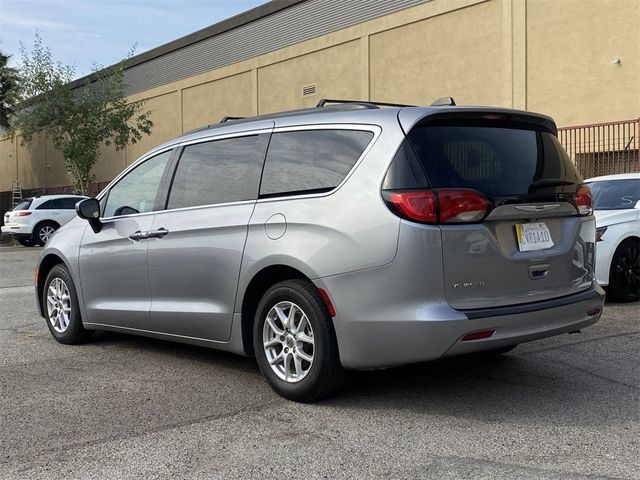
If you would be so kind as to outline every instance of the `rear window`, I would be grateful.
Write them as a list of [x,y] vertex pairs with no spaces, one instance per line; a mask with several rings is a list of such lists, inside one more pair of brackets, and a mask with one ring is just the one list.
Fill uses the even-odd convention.
[[272,136],[265,164],[260,191],[261,196],[293,195],[297,194],[329,191],[338,186],[346,176],[360,157],[373,137],[373,132],[350,130],[331,130],[327,129],[276,133]]
[[27,210],[31,207],[32,199],[28,199],[23,201],[14,207],[12,210],[13,211]]
[[588,184],[591,189],[593,196],[594,208],[597,210],[608,210],[631,209],[635,208],[640,201],[640,179],[630,179],[628,180],[605,180],[592,182]]
[[416,128],[410,132],[409,139],[413,146],[432,186],[436,188],[468,188],[477,190],[489,196],[507,196],[533,194],[574,193],[582,180],[570,159],[554,135],[544,131],[471,125],[467,126],[435,125],[425,125]]

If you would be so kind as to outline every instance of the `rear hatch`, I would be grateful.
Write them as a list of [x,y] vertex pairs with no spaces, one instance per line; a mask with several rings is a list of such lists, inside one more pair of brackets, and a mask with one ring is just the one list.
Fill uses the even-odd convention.
[[30,215],[30,212],[28,212],[32,202],[31,198],[28,199],[25,199],[17,205],[11,210],[5,213],[3,220],[4,225],[15,224],[18,217]]
[[[436,223],[441,227],[445,290],[448,302],[453,308],[470,309],[534,302],[572,294],[589,288],[592,284],[595,229],[589,191],[556,137],[555,126],[545,117],[520,115],[515,119],[506,113],[468,112],[430,115],[418,122],[407,132],[409,160],[417,165],[428,189],[423,191],[435,213],[435,217],[424,216],[425,223]],[[423,188],[414,185],[404,193],[394,196],[396,204],[402,204],[404,195],[416,197]]]

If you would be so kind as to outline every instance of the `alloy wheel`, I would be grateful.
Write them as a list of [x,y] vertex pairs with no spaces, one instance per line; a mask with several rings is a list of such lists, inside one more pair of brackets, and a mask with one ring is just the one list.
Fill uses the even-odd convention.
[[48,287],[47,296],[47,308],[48,318],[54,330],[58,333],[64,333],[69,328],[71,313],[71,299],[68,286],[61,278],[54,278]]
[[49,225],[44,225],[46,226],[41,227],[38,233],[39,238],[44,244],[48,241],[55,231],[53,227]]
[[616,262],[613,271],[616,282],[625,293],[630,294],[637,293],[640,288],[640,247],[632,244],[623,244],[624,248],[616,256]]
[[310,371],[313,364],[315,349],[313,329],[306,314],[300,307],[291,302],[285,301],[278,303],[271,308],[267,314],[263,329],[263,345],[266,358],[273,371],[280,379],[290,383],[297,383],[306,377]]

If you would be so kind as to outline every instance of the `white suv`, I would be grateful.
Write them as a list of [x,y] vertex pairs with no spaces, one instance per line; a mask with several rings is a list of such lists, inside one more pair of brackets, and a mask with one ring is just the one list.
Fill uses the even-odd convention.
[[49,195],[26,199],[4,215],[4,225],[1,229],[2,233],[11,236],[24,246],[31,246],[35,244],[43,246],[57,229],[71,220],[76,216],[75,204],[86,197],[74,195]]

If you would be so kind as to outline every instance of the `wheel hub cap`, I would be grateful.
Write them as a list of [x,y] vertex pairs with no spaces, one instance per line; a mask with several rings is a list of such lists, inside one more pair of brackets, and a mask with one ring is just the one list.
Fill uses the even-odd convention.
[[263,330],[263,343],[265,356],[272,370],[281,379],[290,383],[297,383],[306,377],[312,367],[315,349],[313,330],[307,316],[303,310],[293,303],[284,301],[274,305],[267,314]]

